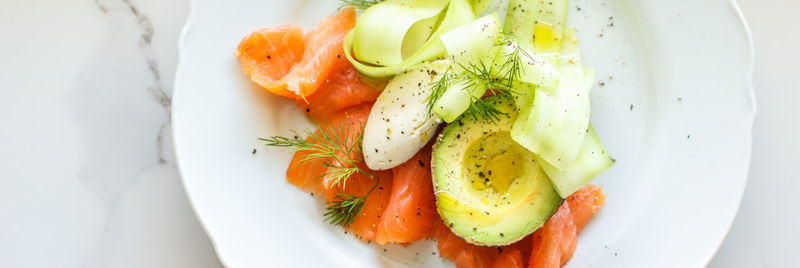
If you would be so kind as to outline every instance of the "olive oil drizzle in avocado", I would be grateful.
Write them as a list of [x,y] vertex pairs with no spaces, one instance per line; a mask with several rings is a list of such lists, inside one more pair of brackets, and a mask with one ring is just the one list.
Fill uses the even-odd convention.
[[524,175],[522,168],[518,166],[522,164],[520,160],[522,158],[519,146],[510,146],[499,151],[491,149],[499,147],[501,143],[510,139],[510,134],[507,132],[493,132],[485,135],[468,147],[464,157],[463,171],[473,188],[477,190],[483,190],[490,187],[502,196],[506,194],[511,183],[518,178]]
[[432,167],[437,209],[442,219],[452,232],[472,244],[488,246],[501,246],[516,242],[541,227],[562,201],[532,153],[511,139],[510,130],[518,112],[512,97],[505,94],[487,97],[484,101],[503,113],[495,123],[478,119],[466,114],[447,126],[443,131],[434,147]]

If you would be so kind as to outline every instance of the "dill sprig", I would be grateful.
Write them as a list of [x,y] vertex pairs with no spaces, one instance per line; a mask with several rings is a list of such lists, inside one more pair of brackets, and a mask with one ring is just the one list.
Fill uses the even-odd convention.
[[358,165],[364,163],[361,143],[363,139],[363,125],[353,131],[351,125],[342,123],[337,128],[332,124],[321,124],[318,131],[305,130],[307,139],[303,139],[296,130],[293,137],[273,136],[267,139],[261,138],[269,146],[291,148],[296,151],[304,151],[309,152],[298,163],[305,163],[316,160],[322,160],[328,171],[320,177],[326,177],[331,183],[331,188],[344,190],[348,179],[355,173],[361,173],[375,180],[375,184],[365,195],[361,196],[337,192],[335,199],[327,203],[326,211],[323,215],[328,223],[346,226],[352,223],[361,211],[367,198],[379,183],[368,169],[363,169]]
[[496,72],[498,73],[504,84],[505,89],[510,90],[513,86],[514,82],[517,81],[524,71],[522,68],[522,61],[521,56],[531,57],[525,50],[521,49],[520,45],[516,42],[516,38],[508,34],[503,34],[497,46],[514,46],[514,50],[504,56],[508,59],[501,64]]
[[340,192],[336,193],[336,197],[331,201],[327,202],[326,212],[322,215],[325,217],[325,222],[336,225],[349,226],[359,214],[363,208],[366,199],[378,185],[378,181],[376,181],[372,188],[363,196],[352,195]]
[[468,84],[481,84],[494,95],[495,94],[506,94],[511,92],[512,88],[506,78],[502,77],[498,77],[494,74],[496,73],[492,68],[492,66],[488,66],[482,61],[478,64],[471,63],[466,66],[459,64],[459,66],[465,71],[458,78],[463,81],[467,81]]
[[348,178],[355,173],[361,173],[371,178],[374,178],[372,174],[358,165],[364,162],[361,142],[363,138],[363,125],[354,131],[349,124],[342,123],[338,127],[334,127],[333,124],[323,124],[316,132],[309,130],[305,131],[307,138],[302,140],[298,132],[293,131],[294,137],[273,136],[267,139],[261,138],[260,140],[265,141],[267,146],[282,147],[286,147],[291,148],[296,151],[304,151],[309,152],[298,162],[305,163],[316,160],[322,160],[325,166],[329,167],[323,177],[330,181],[332,186],[341,186],[344,190]]
[[446,71],[439,80],[436,81],[431,87],[431,93],[428,100],[426,107],[426,111],[428,116],[432,116],[433,111],[435,104],[441,97],[449,86],[451,81],[449,71]]
[[[525,70],[522,67],[522,57],[531,58],[531,56],[523,49],[519,45],[514,36],[504,33],[495,45],[499,47],[508,46],[513,46],[513,50],[504,54],[505,61],[499,64],[488,65],[482,61],[465,65],[458,63],[463,72],[455,75],[445,75],[438,81],[431,86],[431,98],[428,99],[427,108],[428,114],[431,114],[433,108],[447,88],[453,85],[459,84],[464,85],[462,89],[467,90],[472,86],[482,86],[493,94],[509,94],[514,92],[514,85],[519,79]],[[494,108],[489,104],[479,98],[471,96],[472,101],[467,111],[471,113],[474,117],[490,121],[497,120],[499,115],[503,113]]]
[[349,6],[353,6],[356,9],[361,10],[365,10],[374,5],[384,1],[385,0],[340,0],[339,7],[339,9]]
[[499,120],[499,115],[506,114],[498,110],[489,103],[482,99],[471,96],[472,103],[471,103],[466,112],[466,113],[471,115],[476,120],[480,119],[492,122]]

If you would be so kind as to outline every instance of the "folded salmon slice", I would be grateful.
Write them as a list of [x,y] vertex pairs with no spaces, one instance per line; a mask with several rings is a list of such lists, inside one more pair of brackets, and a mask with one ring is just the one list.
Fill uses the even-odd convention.
[[587,185],[577,191],[565,199],[565,202],[560,206],[558,210],[545,224],[542,228],[533,234],[532,252],[530,258],[530,267],[539,268],[554,268],[564,266],[572,256],[575,250],[577,242],[577,235],[588,222],[592,215],[598,211],[604,204],[605,196],[602,192],[602,188],[592,185]]
[[410,159],[404,163],[392,169],[393,173],[393,182],[391,196],[388,205],[378,226],[378,231],[375,241],[380,244],[385,244],[389,242],[400,243],[410,243],[433,235],[439,218],[437,213],[434,199],[430,165],[431,153],[431,146],[426,146]]
[[305,49],[304,39],[301,27],[286,25],[276,27],[262,28],[255,31],[242,39],[234,55],[240,59],[240,64],[245,74],[250,76],[251,80],[271,93],[290,98],[294,98],[295,94],[287,89],[286,83],[280,80],[289,73],[292,67],[302,59]]
[[499,255],[491,267],[495,268],[524,268],[525,266],[522,256],[523,255],[521,251],[515,248],[512,248],[505,250]]
[[380,90],[363,82],[361,77],[349,61],[342,54],[337,54],[335,64],[329,75],[315,92],[304,99],[299,97],[296,100],[298,105],[304,113],[316,121],[325,121],[333,114],[346,108],[369,102],[374,102],[380,94]]
[[[286,180],[302,190],[317,194],[321,194],[325,189],[331,187],[326,182],[325,174],[330,170],[325,164],[327,158],[317,158],[310,161],[304,161],[307,155],[313,152],[300,150],[295,153],[287,169]],[[350,137],[356,136],[366,122],[372,103],[365,103],[360,105],[348,108],[330,115],[328,120],[319,122],[322,129],[315,131],[315,134],[325,130],[329,135],[340,134],[340,139],[347,135]],[[344,134],[343,129],[348,129],[350,132]]]
[[304,98],[314,93],[323,82],[332,69],[337,59],[336,55],[343,56],[343,41],[345,36],[355,25],[355,11],[351,8],[344,8],[336,14],[324,20],[314,29],[308,32],[305,37],[305,51],[300,62],[294,65],[288,74],[282,79],[287,85],[288,90],[295,93],[299,97]]
[[234,55],[240,58],[240,63],[245,74],[250,75],[251,80],[272,93],[289,98],[305,98],[317,90],[331,71],[337,59],[336,55],[343,55],[343,49],[342,44],[344,37],[355,25],[355,11],[351,8],[344,9],[320,22],[316,28],[310,31],[304,37],[301,29],[296,26],[282,26],[260,29],[245,37],[240,43]]

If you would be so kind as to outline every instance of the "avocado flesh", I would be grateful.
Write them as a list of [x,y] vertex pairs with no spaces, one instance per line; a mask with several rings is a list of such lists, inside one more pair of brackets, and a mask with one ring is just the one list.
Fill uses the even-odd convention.
[[534,154],[512,140],[510,136],[511,127],[517,114],[513,99],[503,96],[492,96],[485,100],[504,113],[496,122],[485,121],[466,114],[446,127],[440,135],[433,151],[432,170],[437,209],[444,223],[457,235],[472,244],[491,246],[507,245],[520,240],[542,226],[562,202],[550,181],[539,165]]

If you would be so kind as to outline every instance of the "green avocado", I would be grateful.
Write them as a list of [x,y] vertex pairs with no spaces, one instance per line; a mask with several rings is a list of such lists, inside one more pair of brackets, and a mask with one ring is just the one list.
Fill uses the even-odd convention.
[[518,241],[541,227],[563,201],[540,166],[535,155],[511,139],[510,133],[517,111],[513,99],[505,96],[493,96],[484,100],[503,113],[498,120],[492,122],[475,118],[467,113],[447,126],[440,135],[433,149],[432,170],[437,209],[444,223],[457,235],[472,244],[490,246],[506,245]]

